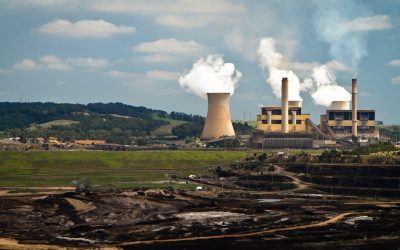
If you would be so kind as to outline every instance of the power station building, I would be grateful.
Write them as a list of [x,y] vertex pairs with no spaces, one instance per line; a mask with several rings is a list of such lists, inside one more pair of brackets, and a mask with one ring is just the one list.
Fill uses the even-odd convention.
[[353,136],[359,137],[363,139],[379,138],[379,131],[376,127],[375,109],[363,109],[359,110],[357,106],[358,101],[357,98],[357,90],[358,88],[357,79],[352,79],[352,106],[350,110],[350,101],[334,101],[324,115],[321,115],[320,124],[320,128],[332,138],[330,139],[338,139],[349,138]]
[[379,132],[376,127],[375,110],[369,109],[365,109],[359,110],[357,106],[357,79],[352,79],[352,100],[350,109],[350,101],[333,101],[331,105],[324,115],[321,115],[320,126],[315,125],[311,120],[310,114],[303,113],[300,101],[288,101],[288,95],[289,83],[287,78],[282,78],[282,106],[261,107],[261,114],[257,116],[257,130],[253,135],[253,147],[258,149],[275,148],[300,148],[325,147],[335,145],[337,141],[343,143],[354,137],[365,139],[379,138]]
[[261,107],[261,114],[257,116],[257,131],[253,133],[253,148],[263,149],[270,148],[312,148],[315,131],[322,137],[324,136],[318,127],[312,123],[310,114],[304,113],[302,111],[302,105],[301,101],[288,101],[289,85],[288,78],[282,78],[282,91],[281,106],[269,106]]
[[[265,106],[261,108],[261,115],[257,115],[257,129],[268,132],[282,132],[282,106]],[[288,128],[289,132],[309,132],[310,129],[308,124],[306,121],[311,118],[310,114],[302,113],[301,101],[289,101],[288,106],[288,110],[289,114],[288,119]]]
[[[323,130],[327,130],[328,126],[336,138],[341,138],[348,137],[352,136],[352,110],[332,109],[331,108],[326,111],[326,114],[321,115],[321,126]],[[379,131],[376,127],[375,114],[375,110],[369,109],[371,110],[357,110],[357,133],[358,137],[365,138],[379,138]]]

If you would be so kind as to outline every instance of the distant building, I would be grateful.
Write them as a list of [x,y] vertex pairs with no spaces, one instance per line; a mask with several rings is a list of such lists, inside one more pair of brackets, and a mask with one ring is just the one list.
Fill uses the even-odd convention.
[[60,140],[59,142],[58,138],[54,137],[49,137],[48,142],[49,144],[53,144],[57,145],[60,144]]
[[[326,114],[321,116],[321,121],[320,123],[323,130],[328,130],[334,133],[335,138],[352,137],[352,110],[350,109],[331,108],[326,111]],[[379,138],[379,131],[376,127],[375,114],[375,110],[368,109],[370,110],[357,110],[357,126],[358,136],[362,138]]]
[[75,143],[79,145],[101,145],[106,144],[106,141],[104,140],[75,140]]
[[[266,107],[261,107],[261,115],[257,115],[257,129],[267,132],[282,132],[282,106],[268,106]],[[310,114],[306,114],[302,113],[301,102],[293,101],[289,101],[289,109],[288,107],[289,113],[288,121],[289,127],[289,132],[309,132],[310,130],[309,124],[305,121],[310,118]]]
[[39,137],[35,138],[36,143],[40,144],[44,144],[45,143],[45,139],[42,137]]

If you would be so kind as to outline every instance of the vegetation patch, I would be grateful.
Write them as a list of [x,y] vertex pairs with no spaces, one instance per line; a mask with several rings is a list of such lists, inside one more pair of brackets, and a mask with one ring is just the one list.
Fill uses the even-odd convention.
[[55,152],[37,151],[31,151],[27,152],[0,152],[0,175],[3,179],[0,183],[0,187],[23,187],[70,186],[73,180],[80,180],[88,176],[94,185],[106,185],[120,182],[161,181],[169,180],[171,175],[186,177],[191,174],[207,174],[207,167],[214,165],[223,165],[228,164],[236,160],[242,159],[251,154],[247,151],[135,151],[125,152],[59,151]]

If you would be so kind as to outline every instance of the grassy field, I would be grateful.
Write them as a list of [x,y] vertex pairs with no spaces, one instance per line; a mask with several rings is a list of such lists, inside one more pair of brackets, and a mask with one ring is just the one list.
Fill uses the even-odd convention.
[[187,123],[184,121],[180,121],[176,120],[168,119],[169,124],[162,126],[158,128],[151,132],[151,135],[160,136],[167,135],[171,135],[172,133],[172,129],[175,127],[184,123]]
[[40,124],[35,124],[30,127],[30,129],[34,129],[34,128],[38,127],[47,128],[45,129],[49,128],[54,125],[54,126],[58,125],[59,126],[70,126],[70,125],[79,123],[78,121],[68,120],[54,120],[52,121]]
[[157,120],[161,120],[169,122],[169,124],[162,126],[151,132],[151,135],[158,136],[171,135],[172,133],[172,129],[175,127],[184,123],[187,123],[184,121],[176,120],[168,118],[161,117],[160,118],[159,113],[153,113],[152,118]]
[[125,152],[59,151],[52,152],[40,151],[32,151],[30,152],[0,152],[0,187],[24,187],[71,186],[71,181],[89,177],[93,185],[98,185],[113,184],[117,186],[129,186],[131,182],[155,182],[168,180],[167,175],[172,174],[187,176],[190,174],[196,174],[205,173],[205,166],[220,164],[226,164],[235,160],[241,159],[250,154],[250,151],[138,151]]

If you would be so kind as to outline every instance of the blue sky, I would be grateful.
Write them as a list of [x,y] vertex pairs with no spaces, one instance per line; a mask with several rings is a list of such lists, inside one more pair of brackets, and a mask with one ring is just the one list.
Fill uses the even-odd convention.
[[[294,71],[303,82],[314,66],[328,65],[335,76],[338,84],[350,91],[351,79],[355,75],[359,80],[359,108],[376,108],[377,118],[388,124],[399,124],[400,86],[400,2],[395,0],[369,1],[316,1],[274,0],[266,1],[204,0],[200,1],[180,0],[165,1],[161,0],[0,0],[0,101],[44,101],[78,103],[101,102],[119,102],[169,111],[177,111],[205,115],[207,108],[205,100],[184,91],[178,83],[179,76],[189,69],[195,61],[210,54],[223,55],[225,62],[232,62],[243,75],[231,99],[231,112],[234,119],[253,118],[259,111],[259,105],[275,105],[280,101],[273,93],[271,86],[266,82],[269,72],[261,69],[257,52],[260,40],[264,37],[272,38],[283,57],[281,68]],[[316,105],[308,92],[301,92],[304,111],[312,113],[312,119],[317,123],[326,106]]]

